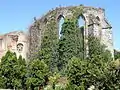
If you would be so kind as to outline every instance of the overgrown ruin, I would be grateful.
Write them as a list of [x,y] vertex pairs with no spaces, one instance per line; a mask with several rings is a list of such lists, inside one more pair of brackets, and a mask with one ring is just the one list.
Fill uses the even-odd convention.
[[[51,34],[55,36],[54,39],[58,40],[59,38],[59,22],[61,18],[68,19],[79,19],[79,17],[83,17],[82,18],[85,22],[83,35],[84,37],[85,56],[89,54],[89,49],[87,43],[88,45],[88,39],[87,39],[90,34],[91,34],[99,38],[100,38],[101,42],[107,46],[106,49],[107,49],[112,53],[112,57],[114,53],[113,44],[113,40],[111,26],[108,22],[105,17],[105,10],[101,8],[88,7],[81,5],[80,6],[76,6],[62,7],[58,7],[50,11],[45,15],[39,19],[36,19],[35,17],[35,22],[33,23],[29,29],[29,34],[26,39],[28,39],[25,41],[28,41],[26,45],[30,47],[25,49],[28,49],[24,52],[25,58],[35,58],[38,54],[39,50],[40,50],[43,38],[44,37],[46,33],[48,33],[51,28],[52,32]],[[5,48],[3,46],[6,44],[1,44],[1,43],[5,43],[1,40],[3,40],[3,38],[0,38],[0,47],[3,45],[1,50],[1,47],[0,50],[0,51]],[[17,46],[19,44],[15,44],[17,48]],[[5,51],[7,50],[9,49],[5,49]],[[2,55],[1,53],[0,58]],[[20,43],[23,44],[23,42]],[[29,54],[29,55],[26,54],[30,53]],[[19,38],[19,35],[18,36]]]
[[55,27],[54,28],[54,33],[51,34],[57,33],[56,34],[57,40],[59,36],[59,26],[58,26],[60,18],[63,17],[64,19],[79,18],[80,16],[84,19],[85,23],[84,28],[84,43],[86,54],[86,56],[89,52],[89,49],[87,43],[88,42],[87,38],[89,34],[93,34],[95,36],[99,37],[102,43],[106,45],[108,50],[110,50],[113,56],[113,40],[111,26],[108,22],[105,17],[105,10],[101,8],[86,7],[81,5],[79,6],[62,7],[60,7],[48,12],[47,14],[40,19],[36,20],[34,24],[30,27],[29,31],[30,35],[30,55],[32,58],[39,49],[41,45],[42,39],[44,37],[45,33],[45,31],[49,30],[49,26]]

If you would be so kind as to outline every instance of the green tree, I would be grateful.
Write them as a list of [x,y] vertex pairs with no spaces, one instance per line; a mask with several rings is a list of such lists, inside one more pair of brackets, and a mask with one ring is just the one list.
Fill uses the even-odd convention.
[[57,52],[59,52],[57,50],[58,46],[57,45],[58,41],[57,37],[58,39],[57,30],[54,29],[56,29],[55,24],[56,24],[54,20],[52,20],[48,23],[47,24],[46,29],[44,33],[44,36],[42,38],[41,48],[39,52],[39,57],[38,55],[39,60],[44,60],[44,61],[48,66],[50,70],[50,71],[54,71],[54,67],[55,68],[58,66],[56,64],[58,60],[58,56]]
[[22,58],[21,54],[18,59],[18,70],[20,74],[19,73],[19,78],[21,78],[21,84],[23,89],[26,89],[26,85],[27,73],[27,66],[26,62],[24,58]]
[[[67,72],[69,82],[71,83],[69,84],[74,86],[74,88],[79,88],[76,90],[85,90],[91,86],[94,85],[96,89],[97,90],[119,90],[120,87],[119,86],[120,80],[119,75],[119,70],[111,69],[110,65],[109,67],[109,62],[106,62],[103,57],[99,56],[101,55],[97,55],[95,56],[91,59],[85,60],[81,60],[78,58],[73,57],[69,62],[68,67],[68,74]],[[118,72],[116,72],[117,70]]]
[[16,54],[9,51],[5,54],[6,55],[2,57],[1,61],[0,65],[1,63],[0,67],[1,69],[0,70],[1,76],[2,76],[0,80],[2,80],[2,82],[4,85],[3,86],[5,87],[1,87],[7,89],[7,88],[11,89],[16,88],[17,89],[21,89],[23,84],[22,83],[23,80],[22,80],[24,77],[26,73],[26,69],[25,65],[24,66],[24,68],[20,68],[23,67],[23,63],[24,65],[25,63],[26,62],[22,63],[18,63],[20,62],[24,59],[20,58],[22,59],[17,59],[17,58]]
[[119,72],[120,74],[119,69],[117,64],[115,67],[114,69],[113,67],[114,65],[113,64],[111,65],[110,66],[111,62],[112,61],[107,61],[107,57],[105,61],[105,57],[98,55],[97,55],[95,56],[90,60],[89,59],[88,66],[89,67],[88,71],[91,77],[90,76],[90,80],[89,84],[90,82],[92,86],[93,85],[97,88],[95,89],[102,90],[118,90],[120,89],[119,82],[120,84]]
[[[89,78],[90,76],[88,72],[86,71],[90,68],[86,65],[88,65],[88,61],[86,60],[82,60],[78,58],[74,57],[69,61],[68,65],[67,70],[68,71],[67,74],[70,86],[71,85],[75,87],[73,88],[75,88],[78,90],[86,90],[87,88],[88,83],[89,85],[89,81],[90,79]],[[79,89],[77,89],[78,87]]]
[[59,42],[59,46],[58,50],[59,54],[59,60],[58,65],[59,69],[61,69],[67,65],[68,61],[69,60],[74,56],[81,58],[83,57],[83,45],[82,47],[83,43],[82,40],[83,38],[81,32],[81,30],[78,30],[81,28],[78,28],[77,22],[79,22],[75,19],[76,20],[72,19],[66,19],[62,26],[61,35]]
[[110,52],[111,51],[106,50],[106,46],[103,44],[101,44],[101,42],[99,38],[93,36],[89,36],[88,39],[89,55],[90,60],[92,58],[95,56],[101,55],[100,56],[104,58],[102,59],[109,61],[107,60],[111,61],[112,60],[112,56]]
[[[119,72],[120,74],[119,69],[119,65],[115,63],[115,67],[113,67],[114,65],[112,64],[111,66],[111,62],[112,60],[110,52],[106,51],[104,46],[102,46],[99,40],[99,39],[93,37],[93,39],[91,39],[91,43],[89,40],[89,48],[91,51],[89,52],[89,56],[90,56],[87,60],[83,60],[76,58],[71,58],[73,59],[69,62],[68,67],[68,78],[70,82],[73,86],[76,86],[73,88],[85,88],[82,90],[85,90],[91,86],[94,85],[96,90],[118,90],[120,89],[119,82],[120,84]],[[117,63],[119,62],[117,61],[116,61]]]
[[36,60],[34,60],[30,62],[28,68],[29,68],[27,82],[26,80],[27,86],[28,87],[32,88],[30,89],[33,90],[37,87],[42,88],[40,87],[44,86],[48,79],[49,71],[48,66],[43,62],[45,61]]
[[[89,65],[88,63],[89,70],[88,70],[90,75],[91,75],[92,82],[89,82],[96,86],[96,88],[101,89],[110,90],[115,89],[114,84],[115,84],[114,82],[115,78],[116,74],[115,74],[113,69],[111,72],[109,65],[109,64],[113,59],[110,52],[104,48],[106,48],[106,46],[102,44],[101,44],[100,40],[98,38],[91,36],[89,36],[88,40],[90,41],[88,42],[89,48]],[[113,79],[114,77],[114,80],[111,79]]]

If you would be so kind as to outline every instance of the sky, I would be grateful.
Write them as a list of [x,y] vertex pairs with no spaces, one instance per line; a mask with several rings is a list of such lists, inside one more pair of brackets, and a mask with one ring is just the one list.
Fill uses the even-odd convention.
[[112,27],[113,32],[114,48],[120,50],[120,17],[120,0],[0,0],[0,34],[2,34],[13,31],[20,30],[24,31],[28,31],[29,26],[33,23],[33,18],[35,17],[39,18],[44,15],[50,10],[53,8],[61,6],[73,6],[83,4],[85,6],[87,6],[100,7],[105,9],[105,14],[107,19],[111,25]]

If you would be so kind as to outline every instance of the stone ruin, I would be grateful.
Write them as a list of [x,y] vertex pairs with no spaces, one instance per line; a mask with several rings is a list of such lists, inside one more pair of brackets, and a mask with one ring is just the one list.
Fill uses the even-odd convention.
[[25,32],[19,31],[14,31],[16,32],[11,32],[0,36],[0,57],[1,59],[4,54],[5,56],[5,53],[9,50],[16,53],[16,54],[18,58],[21,54],[23,58],[27,58],[28,52],[28,44],[29,46],[28,42],[28,38],[27,34],[23,33]]
[[55,27],[53,31],[57,33],[57,37],[59,37],[59,21],[62,16],[65,20],[66,18],[69,19],[74,18],[78,19],[79,17],[83,17],[82,18],[85,22],[83,36],[84,34],[84,40],[85,54],[88,55],[89,51],[88,44],[87,46],[88,40],[89,39],[87,39],[90,34],[92,34],[95,36],[100,38],[101,42],[107,46],[106,49],[110,51],[113,57],[114,55],[113,40],[111,26],[108,22],[105,16],[105,10],[101,8],[88,7],[82,5],[78,6],[60,7],[58,7],[50,11],[45,15],[38,19],[35,18],[35,22],[33,23],[29,29],[29,33],[28,36],[23,33],[17,32],[15,32],[1,36],[0,39],[0,57],[4,55],[5,52],[9,49],[15,52],[19,55],[21,54],[24,58],[32,58],[37,55],[37,51],[38,52],[40,47],[41,47],[42,40],[45,34],[49,27],[47,26],[52,24],[49,23],[54,22],[53,27]]

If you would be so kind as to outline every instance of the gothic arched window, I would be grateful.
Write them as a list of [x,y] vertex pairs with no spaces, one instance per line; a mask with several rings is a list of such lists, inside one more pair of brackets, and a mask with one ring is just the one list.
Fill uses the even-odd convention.
[[62,25],[64,22],[64,18],[61,14],[58,18],[59,26],[59,40],[61,36]]

